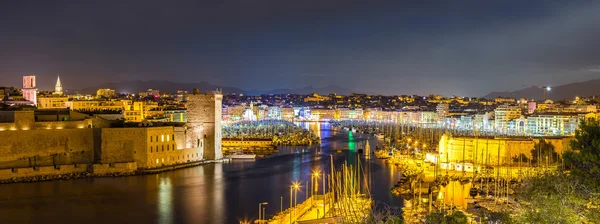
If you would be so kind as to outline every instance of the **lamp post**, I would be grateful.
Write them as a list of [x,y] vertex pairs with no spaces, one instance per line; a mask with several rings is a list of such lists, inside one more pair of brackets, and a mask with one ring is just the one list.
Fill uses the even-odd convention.
[[262,212],[261,206],[263,205],[267,205],[269,203],[267,202],[261,202],[260,204],[259,202],[258,209],[258,220],[262,220],[264,217],[261,216]]
[[296,218],[296,214],[297,198],[297,193],[300,188],[300,184],[297,182],[293,184],[294,194],[294,221]]
[[[315,186],[318,185],[318,179],[320,175],[320,172],[318,171],[314,171],[312,175],[311,182],[311,195],[313,195],[315,191],[318,195],[318,187]],[[317,182],[313,185],[313,181]]]

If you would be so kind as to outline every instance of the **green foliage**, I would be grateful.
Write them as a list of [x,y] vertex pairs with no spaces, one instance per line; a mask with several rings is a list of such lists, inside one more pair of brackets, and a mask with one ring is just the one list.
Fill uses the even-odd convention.
[[426,219],[426,223],[429,224],[437,224],[445,222],[445,215],[444,213],[440,211],[441,212],[432,212],[428,214],[427,213]]
[[429,213],[426,217],[426,223],[431,224],[466,224],[467,222],[467,217],[463,212],[459,211],[455,211],[451,214],[446,214],[445,212],[439,211],[441,212],[435,212]]
[[534,149],[531,150],[531,154],[532,156],[531,160],[532,164],[541,165],[550,164],[554,164],[558,162],[560,158],[558,154],[555,150],[555,146],[548,142],[547,142],[542,138],[538,143],[534,145]]
[[522,223],[581,223],[585,220],[596,220],[600,210],[591,208],[586,204],[597,197],[586,189],[578,179],[567,175],[563,173],[548,173],[541,176],[532,177],[526,180],[523,185],[516,189],[518,193],[516,198],[524,203],[520,203],[520,209],[516,217],[517,222]]
[[575,134],[575,140],[571,141],[571,148],[575,151],[566,151],[563,156],[567,165],[571,169],[571,173],[575,176],[580,178],[589,187],[593,188],[597,191],[600,190],[600,124],[598,120],[592,119],[587,120],[583,120]]
[[514,163],[522,162],[525,163],[529,162],[529,158],[523,153],[522,153],[517,156],[515,156],[512,158]]
[[510,215],[510,212],[508,211],[501,211],[495,212],[491,211],[484,214],[488,223],[498,223],[505,224],[514,223],[514,221]]

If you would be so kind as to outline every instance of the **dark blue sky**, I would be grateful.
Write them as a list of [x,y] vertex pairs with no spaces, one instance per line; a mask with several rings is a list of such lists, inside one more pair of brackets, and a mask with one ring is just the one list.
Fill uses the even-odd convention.
[[38,78],[38,86],[50,89],[58,73],[66,89],[78,89],[100,83],[127,80],[170,80],[180,82],[195,82],[206,81],[219,85],[253,89],[298,88],[311,85],[316,87],[335,84],[358,91],[388,94],[430,94],[482,96],[492,91],[521,89],[525,85],[554,85],[600,78],[600,2],[587,0],[557,1],[553,0],[451,1],[354,1],[346,0],[258,1],[170,1],[156,0],[80,1],[0,1],[0,85],[20,85],[20,76],[34,73]]

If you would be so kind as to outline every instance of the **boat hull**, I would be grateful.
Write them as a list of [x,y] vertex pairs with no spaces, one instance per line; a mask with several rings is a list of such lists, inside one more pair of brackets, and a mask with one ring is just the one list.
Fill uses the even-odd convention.
[[240,154],[236,155],[230,155],[229,158],[234,159],[255,159],[256,157],[256,155],[252,154]]

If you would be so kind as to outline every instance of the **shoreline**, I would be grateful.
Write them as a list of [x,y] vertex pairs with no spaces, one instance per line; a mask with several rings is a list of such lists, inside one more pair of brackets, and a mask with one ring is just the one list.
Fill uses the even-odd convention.
[[[222,162],[226,162],[230,160],[224,158],[217,160],[207,160],[192,162],[189,163],[172,165],[158,168],[148,169],[142,169],[130,172],[122,172],[100,173],[95,174],[91,172],[87,171],[81,172],[75,172],[60,174],[44,174],[32,176],[16,177],[9,178],[5,179],[0,179],[0,185],[22,183],[29,183],[49,181],[66,180],[79,179],[92,178],[115,177],[139,176],[143,175],[160,173],[170,171],[198,166],[208,164]],[[95,164],[90,164],[91,167]]]

